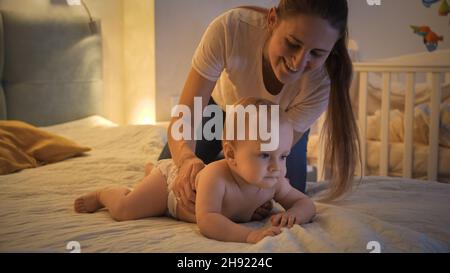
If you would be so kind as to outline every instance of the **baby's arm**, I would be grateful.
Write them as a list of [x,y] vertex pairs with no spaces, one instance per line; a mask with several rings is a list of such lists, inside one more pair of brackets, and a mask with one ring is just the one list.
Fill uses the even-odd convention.
[[274,198],[277,202],[281,204],[286,211],[278,214],[274,215],[271,220],[274,226],[285,226],[292,227],[293,224],[302,224],[310,222],[315,215],[316,211],[315,206],[311,199],[307,196],[301,192],[291,186],[289,182],[286,178],[282,178],[277,185],[276,192]]
[[199,227],[201,233],[206,237],[220,241],[233,242],[240,242],[255,243],[267,236],[273,236],[278,234],[282,231],[277,227],[272,227],[256,230],[235,223],[222,214],[222,204],[225,192],[225,181],[211,174],[211,172],[203,171],[200,177],[198,177],[199,181],[197,189],[196,200],[196,210],[197,224]]

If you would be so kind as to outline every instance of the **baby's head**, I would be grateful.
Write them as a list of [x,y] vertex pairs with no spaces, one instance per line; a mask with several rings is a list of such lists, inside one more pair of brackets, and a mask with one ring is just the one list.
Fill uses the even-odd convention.
[[[249,97],[240,100],[233,105],[236,107],[240,106],[247,110],[254,106],[255,111],[247,111],[240,127],[236,112],[227,110],[227,114],[222,140],[224,155],[231,170],[247,182],[263,188],[268,188],[273,186],[279,178],[285,177],[286,173],[286,158],[290,151],[293,139],[293,128],[286,115],[280,111],[278,105],[266,100]],[[238,131],[245,127],[244,133],[239,138]],[[268,143],[275,144],[277,145],[268,145]]]

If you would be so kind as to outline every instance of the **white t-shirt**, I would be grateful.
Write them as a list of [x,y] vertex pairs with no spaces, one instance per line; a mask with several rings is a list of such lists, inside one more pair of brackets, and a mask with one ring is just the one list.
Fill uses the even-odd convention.
[[280,105],[280,109],[286,111],[289,118],[293,124],[295,131],[303,133],[314,123],[327,108],[330,88],[330,81],[326,68],[322,67],[306,73],[293,83],[285,84],[281,92],[277,95],[270,94],[265,87],[262,74],[262,60],[263,48],[267,35],[265,14],[247,8],[237,8],[226,12],[215,19],[208,27],[193,57],[192,66],[200,75],[209,80],[217,82],[212,94],[213,99],[222,109],[226,109],[226,105],[231,105],[241,98],[249,96],[263,98]]

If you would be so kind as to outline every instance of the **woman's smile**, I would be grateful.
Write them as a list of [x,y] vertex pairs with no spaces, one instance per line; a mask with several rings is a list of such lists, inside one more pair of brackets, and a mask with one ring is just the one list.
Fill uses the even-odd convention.
[[282,57],[283,62],[287,71],[290,73],[294,74],[298,72],[300,71],[294,67],[295,66],[289,64],[286,59],[285,57]]

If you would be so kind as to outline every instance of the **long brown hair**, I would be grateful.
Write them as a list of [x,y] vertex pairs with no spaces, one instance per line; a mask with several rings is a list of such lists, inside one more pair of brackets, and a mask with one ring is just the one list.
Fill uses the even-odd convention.
[[328,174],[330,178],[330,186],[328,194],[323,200],[330,201],[335,199],[341,196],[351,188],[353,184],[353,178],[357,164],[358,158],[360,163],[361,161],[359,150],[359,136],[354,114],[352,110],[350,96],[349,92],[352,78],[352,64],[346,47],[348,39],[348,6],[346,0],[280,0],[279,4],[276,10],[278,18],[282,20],[290,16],[295,16],[300,14],[317,16],[329,22],[332,27],[339,31],[340,35],[331,52],[325,64],[331,81],[328,109],[323,129],[321,133],[321,137],[324,141],[325,155],[325,164],[328,168]]

